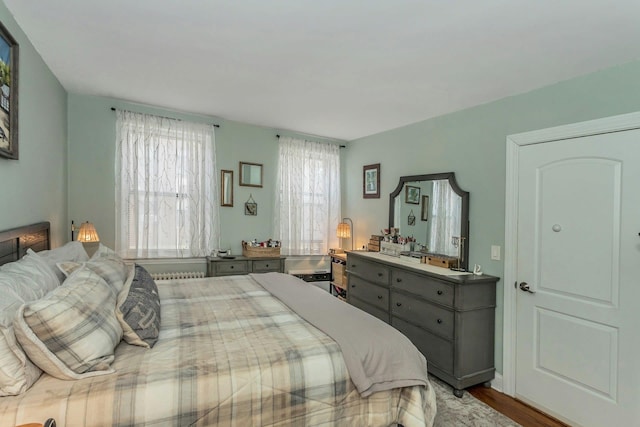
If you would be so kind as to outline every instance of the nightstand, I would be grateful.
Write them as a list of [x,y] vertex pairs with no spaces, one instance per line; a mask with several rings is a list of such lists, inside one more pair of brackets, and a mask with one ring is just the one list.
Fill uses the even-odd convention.
[[229,258],[207,257],[207,277],[235,275],[245,275],[251,273],[280,272],[284,273],[285,262],[286,256],[258,258],[249,258],[241,256],[237,256],[233,258]]
[[347,273],[346,271],[347,253],[338,253],[336,254],[330,254],[331,260],[331,288],[332,294],[336,295],[340,299],[346,301],[347,297]]

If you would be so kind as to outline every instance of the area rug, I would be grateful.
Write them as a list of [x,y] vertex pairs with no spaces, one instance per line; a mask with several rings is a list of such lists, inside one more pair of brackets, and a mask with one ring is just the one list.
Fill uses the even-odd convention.
[[432,376],[428,377],[436,392],[437,412],[434,425],[436,427],[517,427],[521,425],[507,417],[475,398],[470,393],[465,391],[462,398],[454,397],[451,386]]

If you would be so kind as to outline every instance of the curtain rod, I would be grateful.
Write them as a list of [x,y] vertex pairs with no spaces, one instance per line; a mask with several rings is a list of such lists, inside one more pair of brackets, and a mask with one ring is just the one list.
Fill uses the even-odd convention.
[[[346,148],[346,145],[339,145],[339,148]],[[280,134],[276,134],[276,136],[278,139],[282,136]],[[318,137],[321,138],[323,137]],[[327,138],[322,138],[325,139]]]
[[[175,120],[180,121],[182,121],[182,119],[171,117],[163,116],[159,116],[155,115],[158,117]],[[219,128],[221,126],[217,124],[213,124],[213,125],[215,128]],[[120,110],[123,111],[135,113],[139,113],[137,112],[136,112],[128,110]],[[114,107],[109,108],[113,111],[116,111],[116,108]]]

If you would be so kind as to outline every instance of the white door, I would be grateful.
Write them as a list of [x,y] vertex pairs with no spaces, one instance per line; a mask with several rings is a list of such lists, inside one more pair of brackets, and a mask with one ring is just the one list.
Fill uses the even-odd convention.
[[522,146],[518,153],[517,285],[516,302],[516,321],[515,396],[574,425],[587,426],[640,426],[640,131],[638,129]]

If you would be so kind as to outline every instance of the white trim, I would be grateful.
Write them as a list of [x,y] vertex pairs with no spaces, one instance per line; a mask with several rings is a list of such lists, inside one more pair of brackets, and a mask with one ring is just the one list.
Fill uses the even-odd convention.
[[504,270],[503,305],[503,393],[513,397],[515,393],[515,368],[516,319],[515,300],[516,294],[511,284],[515,282],[517,275],[517,230],[518,208],[518,163],[519,145],[507,136],[506,160],[505,230]]
[[541,143],[600,134],[623,131],[640,128],[640,112],[635,112],[626,114],[560,126],[517,134],[511,135],[507,137],[507,141],[510,140],[519,146]]
[[512,284],[517,282],[517,234],[518,204],[519,150],[523,146],[606,133],[617,132],[640,128],[640,112],[626,114],[534,131],[511,135],[506,137],[506,183],[505,206],[505,249],[504,253],[505,263],[504,277],[503,324],[503,361],[502,386],[504,394],[515,396],[516,350],[516,290]]
[[491,382],[491,388],[499,392],[504,393],[503,390],[503,376],[499,373],[496,372],[494,378]]

